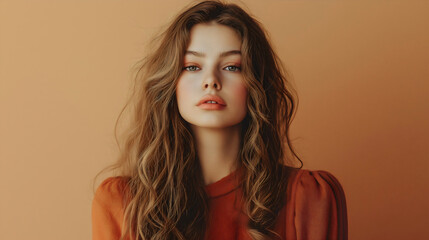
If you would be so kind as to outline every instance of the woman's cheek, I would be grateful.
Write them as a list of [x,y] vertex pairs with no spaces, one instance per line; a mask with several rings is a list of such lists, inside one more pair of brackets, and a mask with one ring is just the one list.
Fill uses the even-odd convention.
[[179,106],[179,108],[186,106],[186,103],[191,101],[190,97],[191,97],[190,93],[192,90],[193,89],[189,88],[187,79],[185,78],[180,78],[177,84],[176,91],[177,102]]
[[236,100],[237,98],[237,104],[243,105],[243,107],[247,109],[247,96],[248,92],[246,87],[244,84],[240,84],[236,86],[235,86],[232,92],[233,95]]
[[241,99],[242,99],[246,100],[247,98],[247,94],[248,92],[246,86],[244,84],[240,84],[242,85],[237,86],[235,92],[236,96],[240,98]]

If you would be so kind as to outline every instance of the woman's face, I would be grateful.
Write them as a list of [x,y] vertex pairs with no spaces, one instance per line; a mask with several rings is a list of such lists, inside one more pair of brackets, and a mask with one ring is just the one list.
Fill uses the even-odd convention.
[[[238,34],[230,27],[214,23],[206,23],[193,26],[190,32],[190,42],[184,60],[184,67],[178,81],[176,89],[176,94],[179,112],[184,119],[192,125],[200,127],[215,128],[224,128],[236,125],[242,122],[247,113],[247,91],[241,71],[241,56],[240,52],[241,46],[241,40]],[[199,104],[206,96],[208,101],[213,95],[222,98],[220,99],[212,98],[216,103],[207,103]]]

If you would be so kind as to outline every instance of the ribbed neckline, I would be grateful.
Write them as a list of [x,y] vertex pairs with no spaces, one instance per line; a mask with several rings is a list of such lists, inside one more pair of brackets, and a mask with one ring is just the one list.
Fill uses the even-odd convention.
[[241,175],[241,171],[238,171],[241,169],[236,169],[228,175],[215,182],[205,186],[206,191],[209,197],[212,198],[219,197],[227,194],[231,192],[239,187],[239,179]]

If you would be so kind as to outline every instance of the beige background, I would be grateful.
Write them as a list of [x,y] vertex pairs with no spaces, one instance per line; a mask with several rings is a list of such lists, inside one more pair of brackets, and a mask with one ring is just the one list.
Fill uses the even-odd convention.
[[[270,33],[275,47],[285,63],[296,85],[300,98],[298,112],[292,127],[292,135],[297,148],[305,163],[304,168],[328,170],[338,178],[345,189],[348,207],[350,240],[389,239],[429,239],[429,164],[429,90],[429,2],[413,0],[391,1],[343,1],[281,0],[259,1],[245,1],[248,8],[264,25]],[[0,0],[0,239],[61,239],[65,240],[90,239],[91,233],[90,217],[92,194],[92,179],[101,168],[114,161],[117,151],[113,135],[114,122],[125,101],[131,76],[131,67],[143,54],[144,46],[153,33],[189,1],[46,1],[26,1]]]

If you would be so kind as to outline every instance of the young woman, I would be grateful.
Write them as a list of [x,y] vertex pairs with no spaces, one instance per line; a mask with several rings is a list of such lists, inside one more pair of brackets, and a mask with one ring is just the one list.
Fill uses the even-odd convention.
[[[154,41],[159,44],[143,61],[137,75],[132,101],[133,117],[116,168],[121,170],[119,176],[108,178],[102,182],[95,193],[92,208],[93,239],[187,239],[288,239],[314,240],[323,239],[347,239],[347,218],[345,198],[341,185],[333,175],[325,171],[302,170],[302,162],[292,148],[288,132],[295,108],[293,89],[287,80],[280,60],[273,51],[261,25],[237,5],[211,1],[196,4],[180,13],[160,37]],[[295,156],[301,163],[301,168],[292,167]]]

